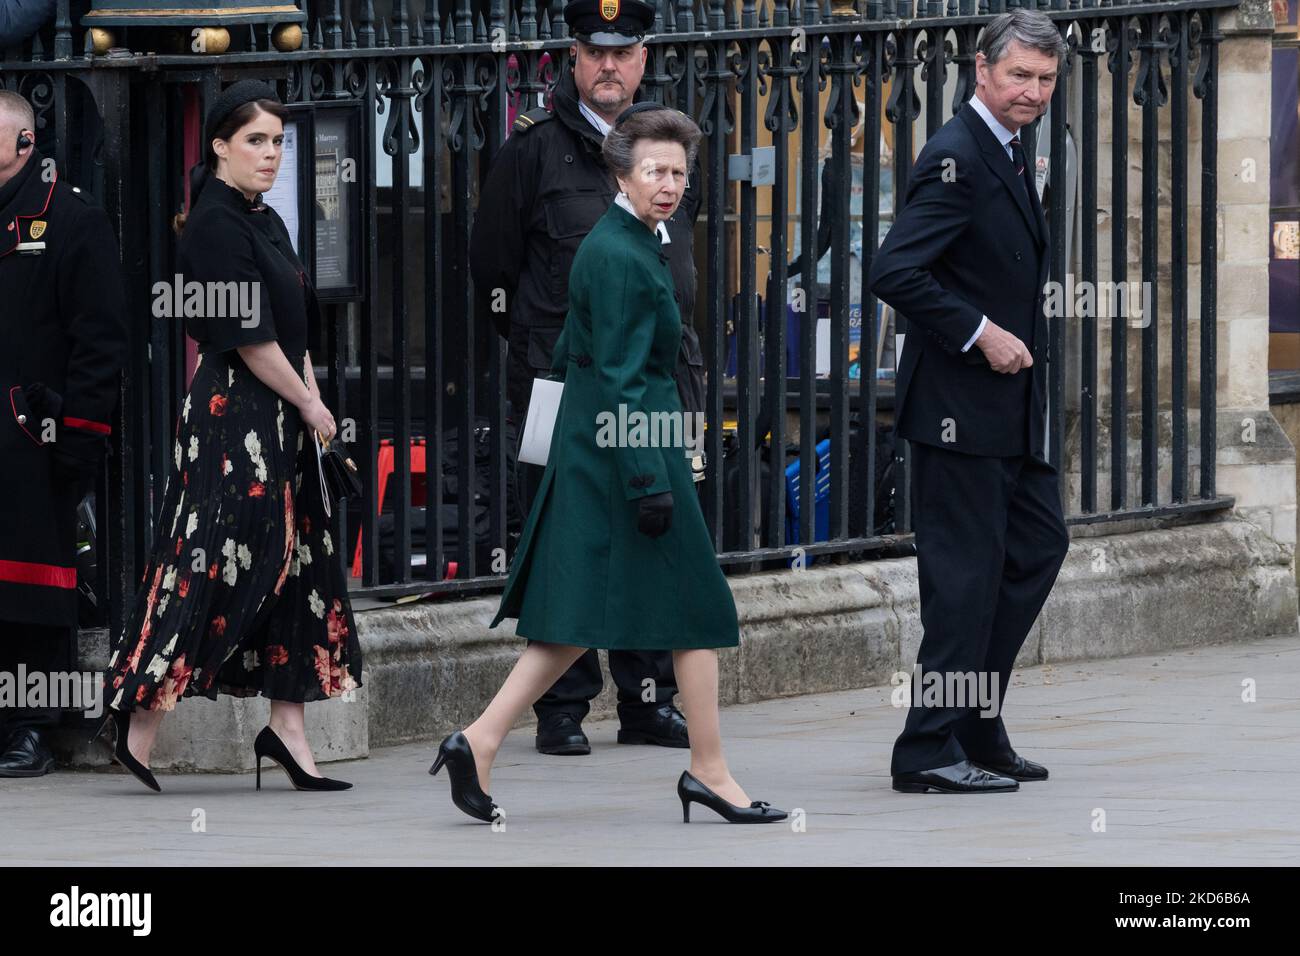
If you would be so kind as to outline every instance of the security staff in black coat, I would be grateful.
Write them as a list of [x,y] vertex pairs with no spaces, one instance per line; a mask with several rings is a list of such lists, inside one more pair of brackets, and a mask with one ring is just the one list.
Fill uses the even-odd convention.
[[[612,120],[633,102],[642,77],[647,52],[640,41],[653,21],[654,7],[642,0],[572,0],[563,11],[575,42],[571,48],[572,70],[566,70],[552,93],[552,110],[534,109],[521,114],[493,162],[482,190],[471,241],[471,265],[481,317],[492,321],[508,342],[507,391],[515,422],[524,421],[534,379],[550,373],[552,352],[568,311],[568,275],[578,246],[611,204],[618,189],[601,156],[601,144]],[[671,702],[677,691],[670,652],[611,651],[610,671],[619,689],[620,742],[688,747],[685,719]],[[683,335],[676,378],[684,412],[703,411],[703,359],[692,323],[696,282],[692,237],[700,202],[698,163],[678,210],[660,232],[662,247],[669,259],[682,318]],[[534,706],[538,719],[537,750],[552,754],[588,754],[591,749],[580,724],[602,684],[598,655],[590,650]],[[527,514],[542,469],[520,465],[520,508]]]
[[[0,390],[3,396],[0,436],[0,670],[16,676],[20,664],[29,672],[71,672],[77,619],[76,510],[102,460],[111,426],[126,343],[125,308],[117,243],[108,216],[74,188],[59,181],[54,165],[36,150],[33,113],[28,103],[16,94],[0,91]],[[58,720],[53,701],[22,701],[32,705],[0,711],[0,777],[40,776],[54,765],[43,734]]]
[[[1068,546],[1057,473],[1044,457],[1048,331],[1043,294],[1049,259],[1047,228],[1018,131],[1046,110],[1065,47],[1051,19],[1035,11],[1017,10],[994,19],[984,30],[977,55],[977,94],[927,142],[916,162],[903,210],[871,263],[871,290],[909,320],[897,380],[897,433],[912,443],[912,492],[923,636],[913,680],[912,705],[892,755],[893,788],[903,792],[985,792],[1017,789],[1020,781],[1047,779],[1046,769],[1019,756],[1012,747],[1000,713],[1014,661],[1055,580]],[[938,678],[955,690],[957,676],[975,680],[982,699],[926,701],[920,691]]]

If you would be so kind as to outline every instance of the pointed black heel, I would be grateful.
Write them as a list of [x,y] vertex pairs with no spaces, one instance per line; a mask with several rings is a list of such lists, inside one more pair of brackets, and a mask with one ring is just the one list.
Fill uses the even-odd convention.
[[784,811],[771,807],[767,802],[753,801],[747,808],[733,805],[716,794],[687,771],[683,771],[677,785],[677,793],[682,802],[684,823],[690,823],[690,803],[698,803],[713,810],[730,823],[747,824],[761,824],[778,822],[787,818],[788,814]]
[[261,765],[264,758],[271,759],[285,771],[295,789],[301,791],[340,791],[353,788],[351,783],[333,779],[313,776],[302,769],[293,757],[285,744],[268,725],[259,734],[254,743],[257,771],[256,789],[261,790]]
[[471,748],[463,733],[458,731],[448,736],[441,743],[435,760],[428,773],[435,776],[445,764],[448,769],[453,803],[466,814],[479,820],[491,823],[497,816],[504,816],[503,812],[481,788],[478,781],[475,759]]
[[114,739],[111,746],[113,760],[128,771],[147,787],[156,792],[161,792],[161,788],[151,771],[137,760],[130,752],[128,748],[130,713],[111,710],[91,740],[99,740],[111,723],[114,729]]

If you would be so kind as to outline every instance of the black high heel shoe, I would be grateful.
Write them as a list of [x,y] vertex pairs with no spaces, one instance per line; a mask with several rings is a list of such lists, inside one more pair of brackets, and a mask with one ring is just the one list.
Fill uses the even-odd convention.
[[716,794],[687,771],[683,771],[677,785],[677,793],[682,802],[684,823],[689,823],[690,803],[699,803],[715,811],[729,823],[752,824],[761,824],[777,822],[787,818],[787,813],[761,801],[753,801],[747,808],[733,805]]
[[127,770],[146,786],[156,792],[160,792],[161,788],[151,771],[137,760],[130,752],[128,746],[130,717],[129,713],[110,709],[109,713],[92,739],[97,740],[103,736],[105,730],[111,722],[114,728],[114,740],[111,746],[113,760]]
[[254,747],[257,764],[257,782],[256,789],[261,790],[261,764],[263,758],[268,758],[279,764],[286,773],[295,789],[301,791],[338,791],[351,789],[351,783],[333,779],[313,776],[302,769],[295,760],[285,744],[268,725],[259,734],[255,741]]
[[436,759],[428,772],[435,776],[445,763],[448,768],[453,803],[466,814],[482,821],[491,823],[495,818],[504,814],[479,785],[474,755],[468,741],[462,732],[457,731],[445,738],[440,745]]

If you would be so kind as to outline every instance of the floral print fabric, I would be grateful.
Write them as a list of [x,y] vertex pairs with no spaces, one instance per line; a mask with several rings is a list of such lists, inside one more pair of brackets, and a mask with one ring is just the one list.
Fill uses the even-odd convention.
[[[178,421],[173,456],[153,548],[129,616],[105,676],[107,698],[114,709],[172,709],[180,698],[199,694],[215,699],[219,693],[301,702],[340,696],[360,685],[362,658],[344,575],[324,513],[313,450],[296,408],[281,399],[249,371],[235,351],[202,354]],[[289,357],[300,368],[303,356]]]

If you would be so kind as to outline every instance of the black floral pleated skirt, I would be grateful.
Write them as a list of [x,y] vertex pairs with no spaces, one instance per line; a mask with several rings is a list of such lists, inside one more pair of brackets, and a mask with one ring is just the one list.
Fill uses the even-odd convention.
[[[342,696],[360,685],[362,658],[340,558],[325,517],[313,445],[296,409],[273,392],[232,352],[202,354],[177,424],[173,458],[152,550],[129,616],[105,675],[105,696],[113,709],[171,710],[182,696],[262,695],[274,700],[304,702]],[[303,356],[289,357],[300,368]]]

